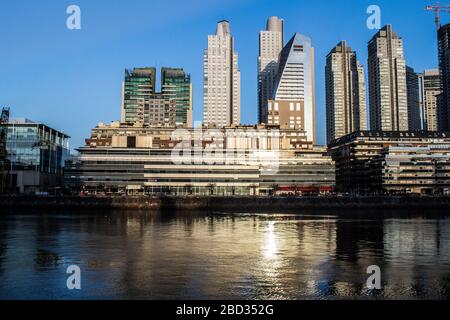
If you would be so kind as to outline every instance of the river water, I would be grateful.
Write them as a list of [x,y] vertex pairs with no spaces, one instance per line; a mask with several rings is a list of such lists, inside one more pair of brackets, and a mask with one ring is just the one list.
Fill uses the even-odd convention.
[[[450,217],[439,213],[434,214],[394,212],[342,215],[342,212],[302,212],[298,214],[279,214],[273,215],[253,214],[201,213],[150,213],[123,211],[107,212],[82,212],[68,210],[64,212],[18,212],[0,213],[0,299],[450,299]],[[367,268],[372,265],[380,266],[382,290],[370,290],[366,288]],[[77,265],[81,271],[81,290],[69,290],[66,283],[69,276],[66,272],[70,265]]]

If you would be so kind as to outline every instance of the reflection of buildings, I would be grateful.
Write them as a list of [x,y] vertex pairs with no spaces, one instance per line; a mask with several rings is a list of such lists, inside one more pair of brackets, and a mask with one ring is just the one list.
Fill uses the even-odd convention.
[[198,194],[203,195],[248,195],[280,193],[304,194],[309,193],[330,192],[334,185],[334,166],[331,158],[325,155],[326,149],[313,147],[307,140],[304,132],[298,130],[282,129],[276,126],[234,126],[217,129],[200,128],[177,131],[173,128],[145,127],[131,126],[113,122],[109,127],[102,124],[92,130],[92,134],[85,147],[79,149],[80,156],[68,162],[66,173],[67,182],[72,186],[89,192],[134,193],[164,193],[178,195]]
[[337,189],[345,192],[380,193],[384,192],[395,193],[448,193],[450,186],[450,138],[447,133],[424,132],[397,132],[361,131],[342,137],[331,142],[329,149],[336,164]]
[[63,180],[63,170],[64,162],[69,152],[68,141],[69,137],[63,133],[53,129],[43,124],[34,122],[27,119],[12,120],[8,126],[7,150],[8,158],[11,164],[12,189],[22,193],[37,192],[46,192],[50,191],[56,187],[61,187]]

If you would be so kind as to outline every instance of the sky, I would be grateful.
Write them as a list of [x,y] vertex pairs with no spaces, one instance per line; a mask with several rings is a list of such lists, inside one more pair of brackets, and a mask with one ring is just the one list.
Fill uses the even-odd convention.
[[[241,120],[243,124],[252,124],[257,122],[257,64],[259,31],[264,29],[268,16],[279,16],[285,20],[285,43],[296,31],[311,37],[315,48],[317,140],[319,144],[326,144],[325,110],[325,60],[328,53],[339,41],[344,40],[355,50],[361,63],[367,67],[367,43],[377,31],[367,29],[367,8],[374,4],[380,6],[382,24],[392,24],[395,31],[404,39],[406,63],[418,72],[437,67],[437,46],[434,13],[425,11],[425,5],[434,4],[434,0],[313,0],[116,0],[0,0],[0,107],[9,106],[13,118],[27,118],[44,123],[71,136],[71,148],[81,147],[92,129],[100,122],[107,123],[120,119],[121,101],[121,86],[125,68],[152,66],[158,67],[158,82],[160,78],[159,70],[162,66],[183,68],[191,74],[194,88],[194,121],[202,121],[203,51],[207,45],[207,35],[215,33],[217,21],[229,19],[241,70]],[[66,8],[71,5],[78,5],[81,9],[81,30],[68,30]],[[450,22],[450,16],[443,12],[442,23]]]

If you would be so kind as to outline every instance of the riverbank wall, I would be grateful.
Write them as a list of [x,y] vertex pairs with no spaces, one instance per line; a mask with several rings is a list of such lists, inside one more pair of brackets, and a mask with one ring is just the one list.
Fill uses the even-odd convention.
[[0,200],[0,209],[17,209],[22,208],[35,209],[130,209],[163,211],[168,210],[214,211],[221,212],[265,212],[270,213],[289,212],[307,209],[369,209],[373,210],[382,209],[406,209],[410,208],[419,209],[443,209],[450,212],[450,197],[424,197],[402,196],[376,196],[364,197],[358,196],[336,197],[169,197],[165,196],[147,197],[84,197],[78,196],[62,197],[40,196],[18,196],[10,197],[2,196]]

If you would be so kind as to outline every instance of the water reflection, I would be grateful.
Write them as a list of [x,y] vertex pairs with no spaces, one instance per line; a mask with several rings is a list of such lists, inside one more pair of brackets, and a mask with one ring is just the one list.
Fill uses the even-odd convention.
[[[407,218],[397,218],[395,212],[384,215],[340,218],[331,212],[325,214],[277,215],[178,213],[165,214],[126,212],[80,212],[25,214],[3,214],[0,218],[0,298],[51,299],[106,299],[127,298],[150,299],[303,299],[376,298],[399,299],[433,298],[450,299],[450,221],[448,217],[425,218],[418,213]],[[364,287],[367,279],[366,268],[371,265],[379,265],[382,271],[383,291],[370,292]],[[82,268],[82,290],[75,292],[66,290],[66,267],[74,263]]]

